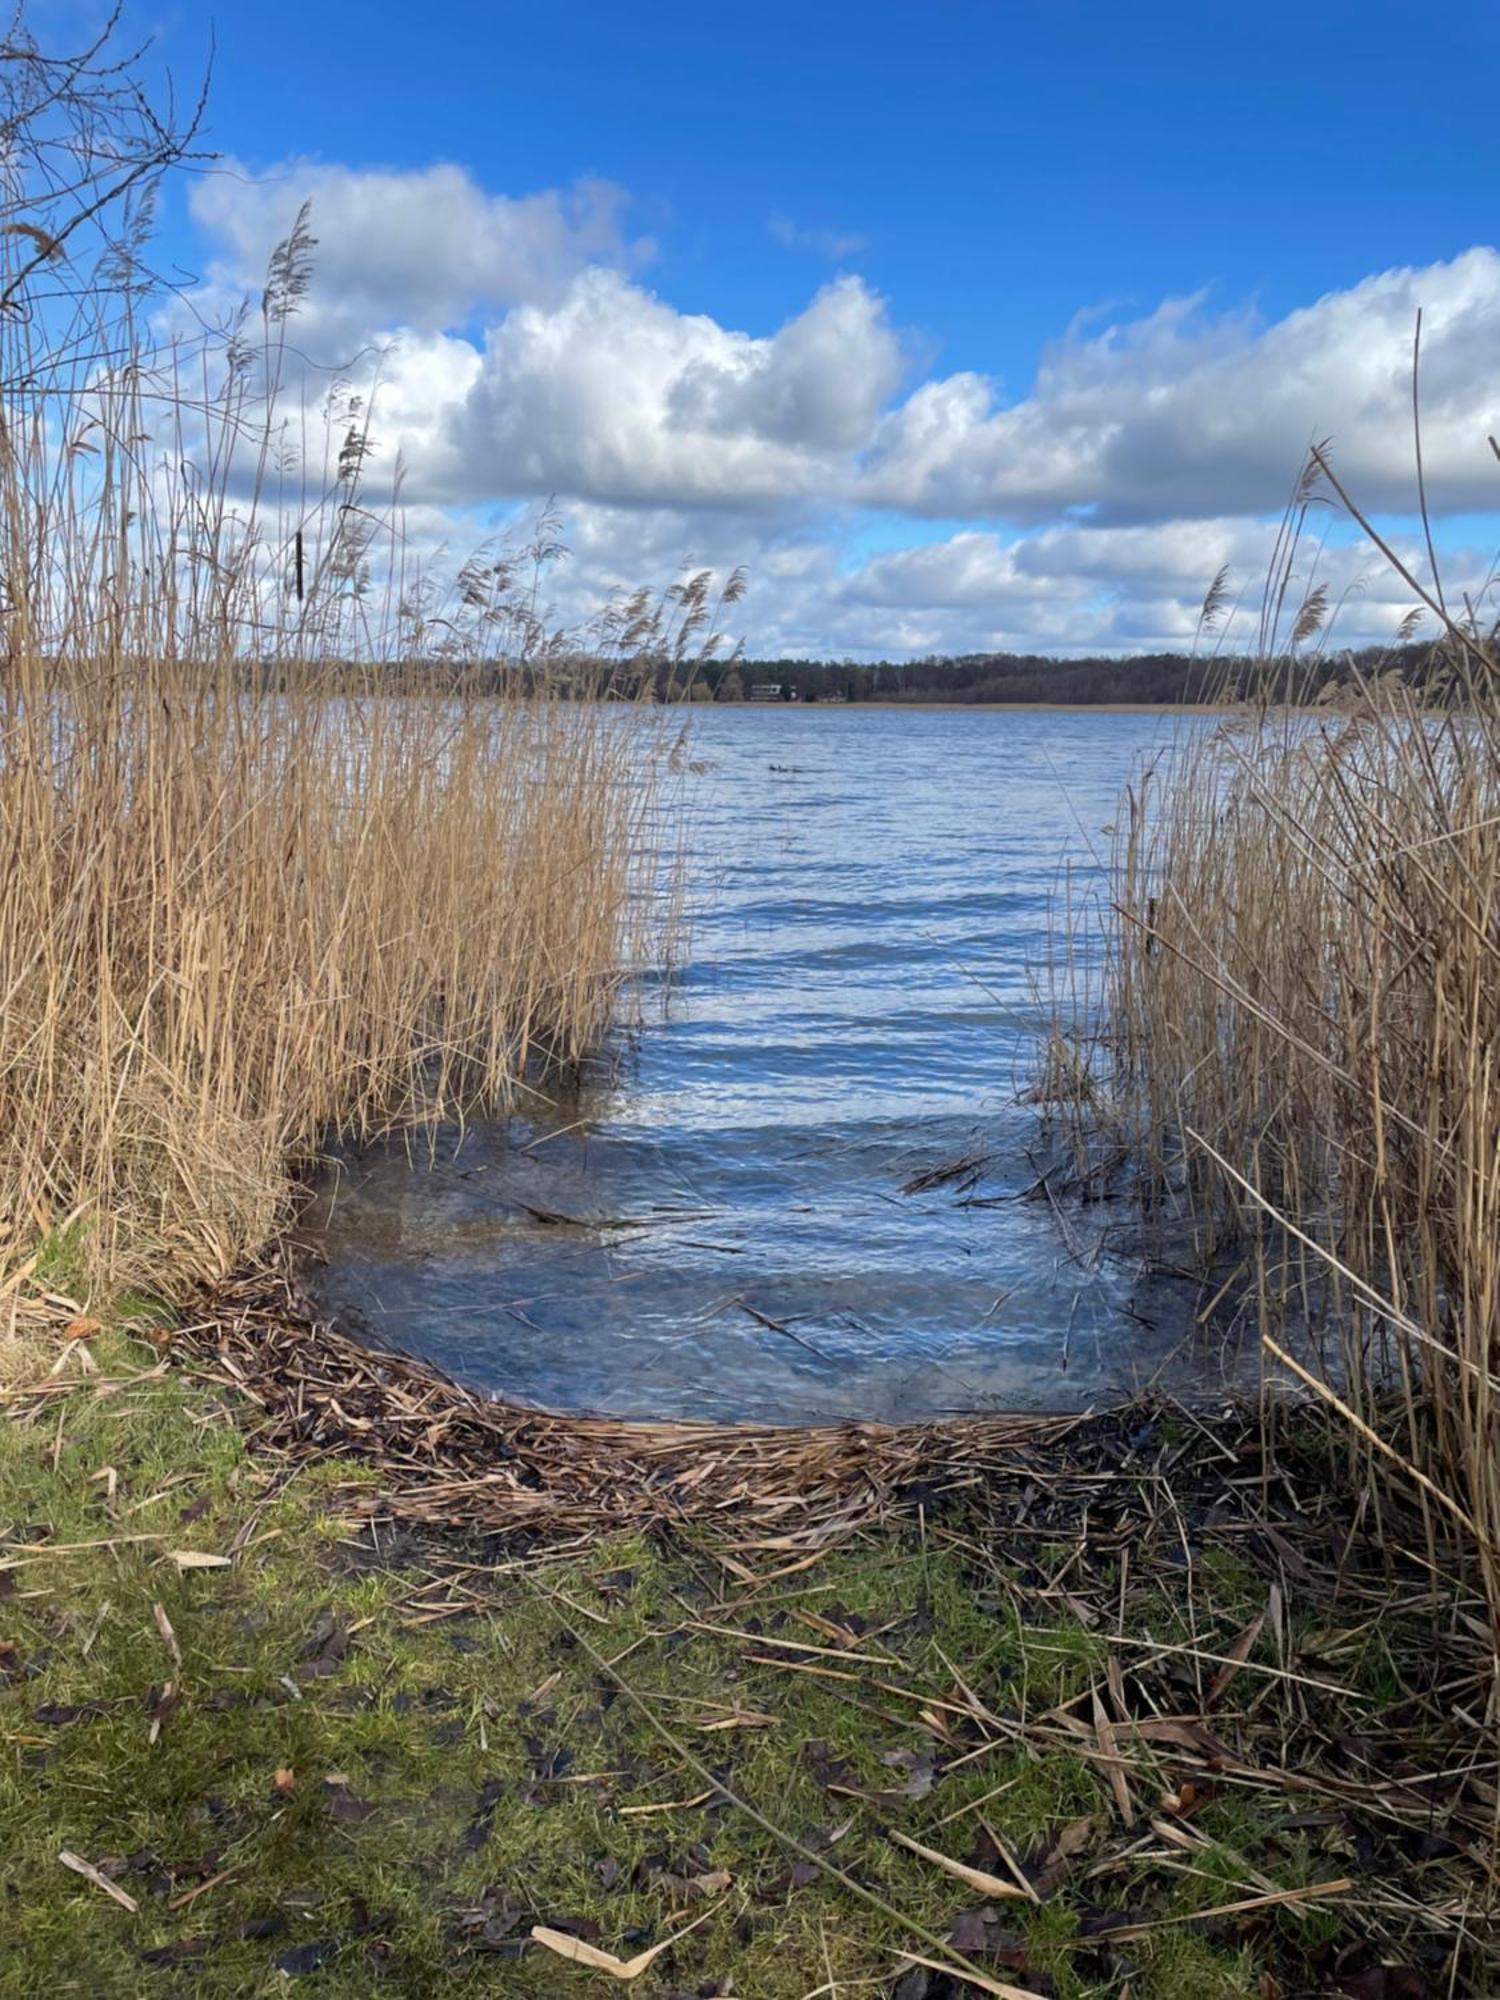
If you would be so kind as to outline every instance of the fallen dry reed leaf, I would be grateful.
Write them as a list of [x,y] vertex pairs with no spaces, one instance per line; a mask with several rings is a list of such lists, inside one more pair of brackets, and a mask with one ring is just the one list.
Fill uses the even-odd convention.
[[57,1858],[60,1863],[85,1879],[133,1915],[138,1914],[139,1906],[137,1900],[102,1873],[94,1864],[71,1850],[62,1849]]
[[[1034,1989],[1027,1989],[998,1980],[976,1968],[965,1969],[963,1976],[965,1982],[997,2000],[1044,2000]],[[900,1961],[901,1967],[918,1966],[944,1974],[952,1973],[952,1963],[904,1951]]]
[[710,1910],[682,1929],[626,1960],[571,1935],[542,1925],[533,1926],[529,1934],[532,1940],[564,1959],[592,1970],[598,1970],[622,1982],[632,1981],[650,1968],[657,1959],[709,1918]]
[[1026,1891],[1016,1883],[943,1855],[894,1828],[889,1834],[892,1841],[957,1878],[981,1894],[1000,1899],[1028,1899]]

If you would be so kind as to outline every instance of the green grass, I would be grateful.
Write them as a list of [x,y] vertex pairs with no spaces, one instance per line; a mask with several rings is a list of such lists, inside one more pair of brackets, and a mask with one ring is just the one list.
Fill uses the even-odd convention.
[[33,1281],[39,1289],[69,1295],[81,1289],[84,1278],[86,1240],[81,1221],[54,1227],[44,1235],[36,1248]]
[[[1119,1991],[1126,1970],[1136,2000],[1256,1994],[1266,1950],[1297,1956],[1340,1925],[1337,1913],[1288,1910],[1253,1925],[1180,1923],[1110,1947],[1087,1934],[1098,1909],[1159,1920],[1235,1899],[1252,1864],[1285,1886],[1333,1872],[1251,1795],[1230,1792],[1204,1809],[1196,1874],[1124,1867],[1088,1880],[1088,1855],[1039,1903],[1008,1901],[983,1925],[984,1898],[890,1840],[895,1829],[962,1860],[991,1832],[1017,1856],[1036,1858],[1059,1830],[1092,1815],[1102,1839],[1111,1826],[1111,1796],[1094,1767],[1068,1750],[1000,1744],[962,1761],[975,1741],[959,1719],[946,1743],[882,1680],[952,1696],[955,1670],[997,1714],[1035,1715],[1099,1677],[1104,1643],[1072,1621],[1025,1623],[966,1549],[902,1529],[842,1550],[750,1598],[704,1547],[625,1539],[536,1573],[469,1577],[479,1595],[468,1616],[431,1618],[447,1591],[409,1544],[373,1550],[342,1518],[353,1473],[347,1464],[288,1469],[248,1451],[217,1391],[175,1373],[113,1391],[70,1390],[24,1424],[0,1423],[0,1507],[10,1588],[0,1603],[4,1926],[0,1933],[0,1993],[280,1993],[552,1996],[623,1989],[525,1942],[532,1923],[573,1926],[625,1958],[703,1915],[705,1920],[628,1990],[643,1996],[728,1991],[762,2000],[797,2000],[835,1979],[838,1993],[893,1992],[908,1934],[805,1865],[723,1798],[683,1806],[706,1788],[591,1657],[597,1653],[722,1782],[900,1911],[939,1934],[979,1940],[992,1975],[1072,2000]],[[805,1610],[857,1634],[850,1651],[891,1657],[890,1667],[804,1655],[848,1679],[797,1672],[779,1639],[834,1646],[796,1617]],[[140,1906],[132,1915],[57,1861],[65,1848],[103,1868]],[[147,1351],[116,1339],[96,1344],[105,1380]],[[225,1553],[241,1537],[232,1568],[181,1569],[171,1552]],[[1216,1603],[1251,1585],[1224,1566],[1211,1578]],[[770,1716],[771,1727],[706,1728],[733,1714]]]

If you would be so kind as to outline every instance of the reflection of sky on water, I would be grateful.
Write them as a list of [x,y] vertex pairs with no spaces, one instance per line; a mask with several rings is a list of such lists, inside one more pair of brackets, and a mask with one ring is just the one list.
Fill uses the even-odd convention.
[[[688,779],[693,921],[677,977],[613,1071],[504,1128],[445,1135],[435,1163],[396,1144],[341,1164],[331,1218],[314,1211],[312,1285],[321,1302],[480,1385],[544,1404],[630,1414],[793,1419],[849,1414],[889,1417],[990,1405],[1061,1407],[1092,1401],[1168,1366],[1173,1386],[1217,1383],[1219,1363],[1189,1340],[1190,1290],[1142,1286],[1127,1260],[1079,1251],[1098,1221],[1082,1216],[1071,1244],[1044,1201],[972,1205],[1025,1190],[1038,1174],[1035,1114],[1014,1101],[1032,1058],[1036,1015],[1028,978],[1046,957],[1048,914],[1065,865],[1077,880],[1094,872],[1121,787],[1141,753],[1182,725],[1160,715],[926,710],[739,708],[694,713],[693,756],[710,767]],[[902,1185],[931,1167],[976,1151],[986,1156],[981,1178],[904,1196]]]

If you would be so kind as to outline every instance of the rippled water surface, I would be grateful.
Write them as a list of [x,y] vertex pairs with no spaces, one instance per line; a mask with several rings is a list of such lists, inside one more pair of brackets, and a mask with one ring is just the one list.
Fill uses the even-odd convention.
[[[485,1388],[548,1406],[635,1415],[802,1420],[847,1414],[891,1418],[986,1407],[1071,1407],[1104,1399],[1161,1372],[1176,1390],[1218,1383],[1220,1359],[1194,1347],[1189,1288],[1143,1277],[1130,1256],[1101,1244],[1099,1210],[1066,1211],[1033,1194],[1041,1160],[1035,1112],[1020,1100],[1034,1060],[1038,1015],[1031,989],[1066,868],[1080,885],[1096,872],[1122,785],[1145,753],[1188,724],[1160,714],[772,707],[694,710],[689,810],[692,925],[674,980],[646,998],[643,1027],[608,1070],[507,1125],[445,1135],[434,1161],[396,1144],[338,1162],[308,1220],[308,1283],[324,1308]],[[923,1191],[920,1176],[964,1158],[974,1167]]]

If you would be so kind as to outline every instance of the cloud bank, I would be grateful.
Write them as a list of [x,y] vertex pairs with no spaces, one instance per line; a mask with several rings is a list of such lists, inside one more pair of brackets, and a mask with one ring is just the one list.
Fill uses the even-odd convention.
[[[1269,553],[1271,528],[1311,441],[1329,439],[1340,474],[1371,512],[1410,516],[1415,498],[1410,408],[1412,328],[1423,311],[1423,446],[1429,499],[1438,518],[1493,512],[1500,480],[1488,436],[1500,432],[1500,252],[1481,245],[1447,262],[1380,272],[1272,321],[1248,307],[1216,310],[1204,295],[1168,300],[1133,320],[1077,320],[1041,356],[1029,391],[1009,401],[986,375],[919,368],[885,298],[855,271],[825,281],[781,327],[752,333],[676,307],[648,282],[654,244],[629,230],[629,197],[604,181],[516,196],[488,192],[457,165],[398,172],[294,161],[266,174],[236,167],[198,184],[192,210],[207,251],[206,301],[258,290],[268,254],[306,201],[319,246],[295,341],[312,362],[367,380],[385,462],[404,465],[406,496],[434,524],[483,508],[557,498],[576,553],[567,588],[581,595],[662,572],[682,558],[751,564],[747,627],[753,649],[876,656],[935,650],[1144,650],[1190,640],[1205,587],[1224,562],[1248,590]],[[1411,599],[1337,534],[1324,559],[1348,643],[1390,636]],[[773,221],[777,240],[845,260],[861,245]],[[1484,551],[1454,551],[1453,562],[1485,574]]]

